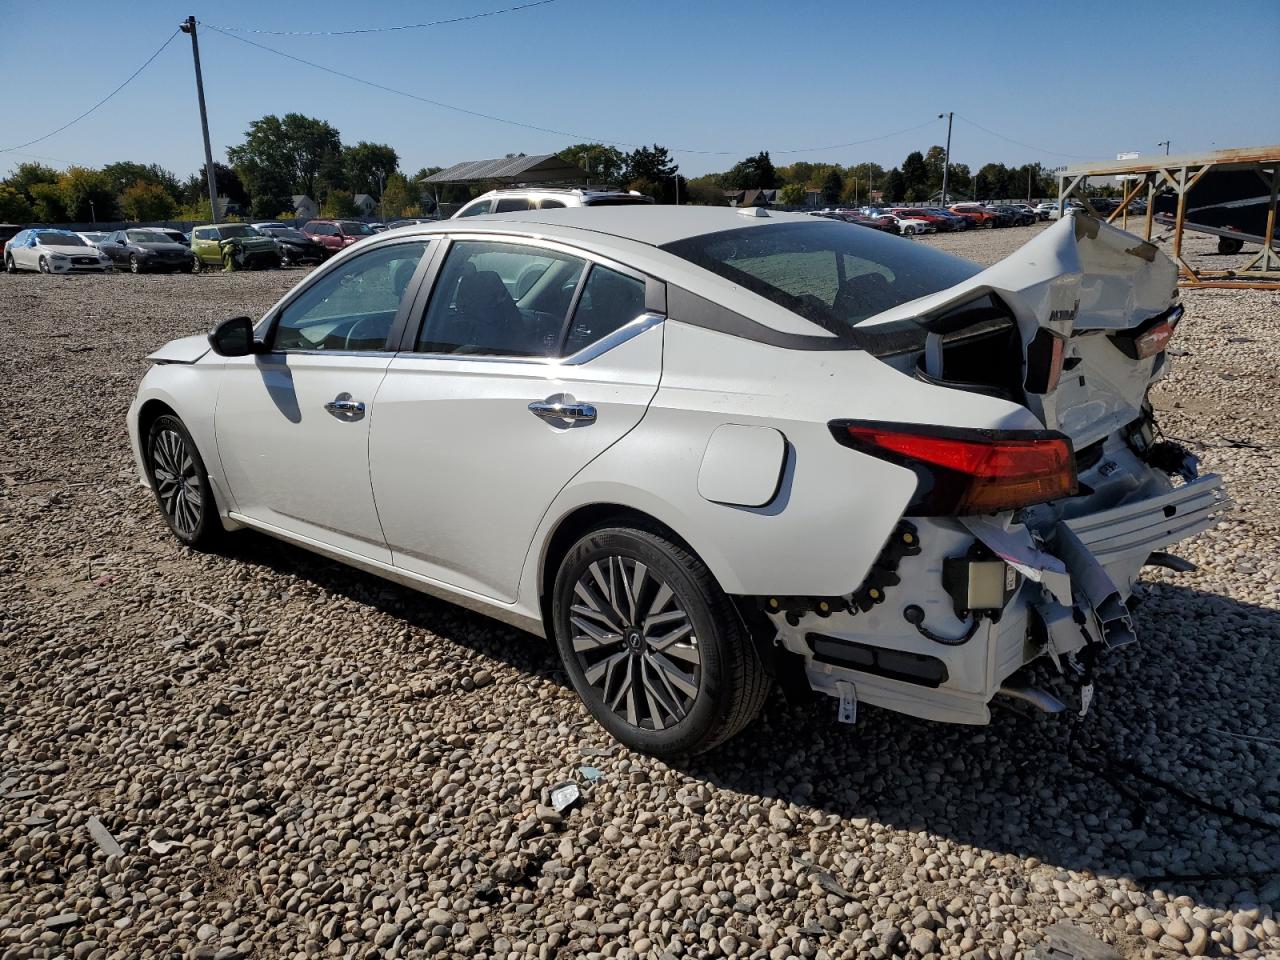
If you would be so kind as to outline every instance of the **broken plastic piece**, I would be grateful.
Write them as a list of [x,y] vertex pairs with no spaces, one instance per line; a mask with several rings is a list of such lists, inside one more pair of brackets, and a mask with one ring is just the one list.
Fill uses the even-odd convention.
[[856,723],[857,706],[856,688],[851,681],[841,680],[836,683],[839,698],[838,719],[840,723],[851,724]]
[[550,789],[550,795],[551,805],[557,813],[562,813],[576,803],[582,797],[578,785],[570,780],[556,785]]
[[579,771],[583,778],[589,782],[593,782],[600,779],[603,775],[602,771],[592,766],[583,765],[579,767]]

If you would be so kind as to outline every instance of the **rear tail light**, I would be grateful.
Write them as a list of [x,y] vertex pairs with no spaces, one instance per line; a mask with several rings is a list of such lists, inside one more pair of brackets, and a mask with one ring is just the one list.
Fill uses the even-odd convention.
[[1076,478],[1071,442],[1060,434],[1044,431],[1000,431],[844,420],[828,424],[837,442],[866,454],[913,469],[917,476],[917,487],[907,511],[911,515],[937,516],[1002,512],[1075,494]]
[[1046,395],[1056,390],[1062,373],[1065,347],[1065,340],[1047,329],[1041,328],[1027,347],[1026,356],[1026,373],[1024,387],[1027,393],[1039,395]]
[[1134,329],[1112,335],[1113,341],[1119,349],[1132,359],[1141,360],[1154,356],[1164,351],[1184,313],[1184,308],[1179,304]]

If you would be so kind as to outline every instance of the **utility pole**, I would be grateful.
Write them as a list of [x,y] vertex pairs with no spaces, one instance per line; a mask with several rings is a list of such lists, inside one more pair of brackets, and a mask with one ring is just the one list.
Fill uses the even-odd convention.
[[204,147],[207,183],[211,205],[211,216],[214,221],[218,221],[216,180],[212,156],[197,37],[197,22],[195,16],[191,15],[180,24],[180,29],[191,36],[195,75]]
[[[953,117],[953,112],[949,112],[945,115],[948,121],[948,128],[944,158],[944,164],[942,184],[942,190],[941,205],[944,209],[947,205],[948,182],[949,176],[949,157]],[[939,113],[938,118],[941,119],[944,115]]]
[[1166,156],[1169,155],[1170,149],[1170,141],[1168,140],[1157,142],[1157,147],[1163,146],[1165,148],[1165,152]]

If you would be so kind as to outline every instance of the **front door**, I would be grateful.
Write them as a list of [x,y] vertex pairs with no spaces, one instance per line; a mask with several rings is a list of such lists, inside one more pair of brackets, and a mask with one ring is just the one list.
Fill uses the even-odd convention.
[[303,285],[273,316],[268,335],[269,352],[227,360],[219,391],[215,423],[219,458],[239,516],[373,560],[391,561],[375,508],[368,473],[368,442],[373,400],[393,355],[387,344],[427,247],[427,240],[384,243]]
[[500,601],[514,602],[522,565],[537,526],[558,492],[576,473],[640,422],[656,390],[661,370],[662,328],[658,317],[645,314],[645,279],[538,242],[476,240],[453,241],[439,274],[412,351],[396,356],[378,393],[370,440],[370,467],[379,515],[396,565],[414,573]]

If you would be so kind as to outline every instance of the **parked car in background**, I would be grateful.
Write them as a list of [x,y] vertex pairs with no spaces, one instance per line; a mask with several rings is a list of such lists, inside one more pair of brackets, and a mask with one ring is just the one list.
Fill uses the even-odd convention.
[[472,200],[453,215],[453,219],[490,214],[542,209],[652,204],[654,199],[636,191],[626,191],[610,188],[585,189],[574,188],[520,187],[496,189]]
[[99,245],[99,249],[110,258],[115,266],[128,269],[133,273],[182,270],[190,272],[195,270],[195,259],[190,249],[159,230],[150,228],[133,228],[111,232]]
[[1023,226],[1033,224],[1036,219],[1034,214],[1015,205],[1001,204],[991,208],[1000,216],[1006,218],[1008,226]]
[[163,234],[174,242],[190,247],[190,235],[174,228],[160,227],[149,228]]
[[15,224],[0,224],[0,258],[2,258],[4,253],[5,248],[10,239],[22,231],[22,227]]
[[102,241],[109,237],[109,232],[103,231],[78,231],[77,235],[89,245],[94,247],[98,247]]
[[992,228],[1002,225],[1000,216],[994,211],[979,203],[974,202],[955,203],[948,209],[953,213],[964,218],[969,221],[971,227]]
[[1065,204],[1061,211],[1056,203],[1050,211],[1050,220],[1058,220],[1063,214],[1070,216],[1079,213],[1086,212],[1084,206],[1080,201],[1072,199]]
[[[941,722],[987,724],[998,695],[1065,710],[1021,668],[1093,662],[1138,639],[1126,601],[1153,552],[1216,524],[1229,505],[1219,477],[1198,474],[1195,456],[1161,435],[1147,392],[1169,369],[1165,348],[1181,319],[1174,264],[1154,246],[1135,257],[1133,237],[1103,223],[1085,232],[1058,223],[988,270],[928,246],[812,217],[708,207],[540,211],[429,225],[379,236],[344,252],[310,274],[256,323],[245,315],[159,348],[127,414],[131,450],[159,511],[179,543],[206,549],[232,529],[251,528],[553,639],[573,687],[603,728],[631,748],[671,757],[707,751],[744,728],[760,710],[775,679],[839,699],[839,717],[852,722],[859,702]],[[1087,711],[1092,673],[1074,684]]]
[[427,218],[406,218],[393,221],[387,224],[387,229],[397,229],[406,226],[438,222],[440,217],[429,217]]
[[1033,223],[1037,222],[1040,218],[1033,205],[1026,203],[1016,203],[1011,205],[1025,214],[1030,218],[1028,222]]
[[43,228],[30,228],[21,231],[12,237],[5,247],[4,260],[6,271],[10,273],[27,270],[59,274],[109,271],[112,267],[111,260],[97,249],[89,245],[73,231]]
[[934,226],[937,232],[954,232],[957,228],[955,222],[952,218],[939,215],[921,207],[892,207],[888,212],[900,217],[924,220]]
[[275,240],[258,232],[247,223],[226,223],[200,226],[192,229],[191,251],[194,255],[193,267],[195,272],[208,268],[239,269],[271,267],[279,267],[282,260],[281,250]]
[[953,231],[963,231],[971,228],[971,224],[967,219],[960,216],[945,208],[935,207],[928,207],[924,210],[931,215],[945,218],[951,222],[951,227]]
[[333,219],[311,220],[302,227],[301,231],[321,244],[330,255],[339,251],[359,241],[377,234],[368,225],[360,221]]
[[1040,220],[1048,220],[1057,207],[1057,200],[1052,200],[1043,202],[1036,204],[1033,208]]
[[897,233],[904,236],[934,233],[938,230],[935,225],[929,221],[923,219],[911,217],[903,217],[890,213],[883,213],[873,218],[881,222],[891,224]]
[[328,255],[327,249],[316,239],[295,228],[281,225],[260,224],[255,226],[261,233],[274,239],[280,247],[282,266],[306,264],[317,264],[323,262]]
[[259,231],[264,231],[268,229],[285,228],[292,228],[292,224],[278,221],[261,222],[253,223],[252,226]]

